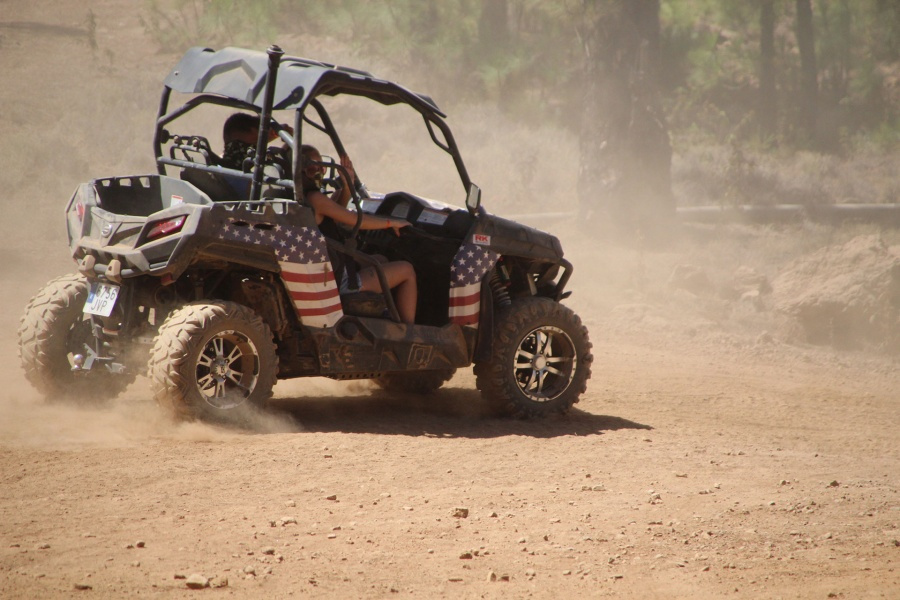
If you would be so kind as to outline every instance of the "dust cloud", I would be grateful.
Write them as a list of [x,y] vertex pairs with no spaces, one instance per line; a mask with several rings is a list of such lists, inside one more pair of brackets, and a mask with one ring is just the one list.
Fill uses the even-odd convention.
[[[0,300],[6,309],[0,315],[0,374],[4,383],[0,442],[26,445],[137,444],[163,436],[202,439],[241,434],[197,424],[174,425],[159,415],[140,380],[121,400],[106,408],[41,403],[19,372],[15,331],[27,300],[50,279],[71,271],[62,209],[78,183],[100,176],[154,172],[150,139],[162,80],[178,56],[148,52],[138,43],[115,43],[141,30],[136,16],[113,1],[94,8],[102,48],[94,49],[77,36],[7,26],[0,30],[0,64],[7,79],[19,84],[0,89],[0,125],[5,133],[0,144],[0,187],[9,191],[0,228]],[[807,319],[803,329],[796,326],[796,306],[779,286],[781,270],[822,248],[847,243],[858,235],[875,235],[870,229],[833,230],[808,224],[779,229],[754,228],[737,225],[684,228],[667,249],[648,248],[637,236],[630,240],[603,239],[593,224],[579,221],[576,202],[577,144],[572,134],[544,125],[515,123],[494,107],[448,105],[441,98],[473,180],[483,187],[485,208],[558,235],[575,270],[568,288],[574,292],[567,302],[586,322],[596,343],[604,338],[604,330],[657,332],[686,337],[696,343],[722,343],[756,349],[771,344],[824,342]],[[375,192],[404,189],[456,205],[464,203],[464,193],[450,160],[419,149],[421,141],[433,148],[419,119],[393,113],[379,121],[364,117],[356,103],[335,106],[336,122],[348,132],[345,140],[360,174]],[[369,386],[305,379],[302,385],[284,382],[275,391],[281,397],[366,395]],[[360,66],[418,89],[417,83],[330,44],[325,60]],[[886,291],[896,286],[897,235],[879,232],[881,247],[888,248],[879,267]],[[251,432],[301,431],[289,417],[253,415],[247,427]],[[899,301],[892,295],[872,309],[882,330],[896,324]],[[40,8],[21,0],[4,3],[17,22],[40,22]],[[317,55],[317,40],[289,38],[277,41],[292,54]],[[85,17],[77,6],[59,2],[52,4],[66,22],[79,23]],[[855,348],[881,350],[884,342],[853,334]],[[211,141],[218,145],[218,121],[200,122]]]

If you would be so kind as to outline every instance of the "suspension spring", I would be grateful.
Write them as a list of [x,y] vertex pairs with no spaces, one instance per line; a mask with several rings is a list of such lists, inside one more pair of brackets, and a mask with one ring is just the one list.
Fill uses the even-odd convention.
[[499,274],[498,269],[495,269],[492,273],[489,282],[491,288],[495,306],[499,308],[507,307],[511,304],[511,300],[508,291]]

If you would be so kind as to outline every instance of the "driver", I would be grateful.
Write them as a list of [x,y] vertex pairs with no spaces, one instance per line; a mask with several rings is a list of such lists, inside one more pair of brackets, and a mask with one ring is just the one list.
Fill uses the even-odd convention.
[[[224,150],[220,165],[227,168],[243,171],[243,164],[244,160],[255,156],[256,147],[260,124],[260,116],[252,114],[237,112],[228,117],[223,126],[223,134]],[[250,189],[250,181],[237,176],[231,177],[226,177],[229,183],[242,198],[248,197]],[[274,128],[269,128],[268,143],[278,139],[278,134]],[[280,126],[293,135],[293,129],[288,125]]]
[[[325,167],[321,164],[322,158],[318,150],[310,145],[301,145],[301,155],[304,166],[301,175],[302,190],[309,205],[313,208],[320,231],[324,236],[343,242],[345,237],[338,224],[354,227],[357,220],[357,214],[346,209],[351,196],[350,188],[356,178],[352,163],[348,156],[342,155],[340,160],[343,170],[339,170],[340,187],[329,198],[321,190]],[[417,299],[416,275],[412,265],[406,261],[391,261],[381,265],[389,287],[394,291],[395,301],[402,322],[412,324],[415,318]],[[356,270],[356,282],[351,282],[347,265],[352,259],[329,248],[328,252],[341,293],[356,291],[382,291],[375,267],[369,266]],[[410,225],[406,220],[387,219],[363,213],[361,230],[393,229],[395,234],[399,236],[400,230]],[[351,181],[344,181],[344,170]]]

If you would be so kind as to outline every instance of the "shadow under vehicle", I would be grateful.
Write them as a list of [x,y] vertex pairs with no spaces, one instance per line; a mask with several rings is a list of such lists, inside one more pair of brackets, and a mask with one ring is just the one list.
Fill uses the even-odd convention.
[[[278,379],[310,376],[373,380],[387,390],[429,393],[451,378],[456,369],[474,365],[477,386],[492,407],[511,416],[530,417],[566,412],[585,390],[592,362],[588,333],[576,314],[562,304],[572,271],[555,236],[491,215],[481,206],[481,190],[471,181],[445,117],[430,98],[358,70],[286,55],[274,45],[266,51],[191,48],[165,79],[153,137],[158,174],[102,178],[80,185],[66,207],[69,243],[78,272],[52,281],[31,299],[19,330],[19,352],[27,379],[46,396],[116,397],[146,367],[156,401],[180,418],[224,418],[242,406],[266,404]],[[372,194],[356,176],[351,197],[358,222],[341,240],[324,238],[293,174],[300,173],[303,134],[312,130],[329,141],[338,157],[346,152],[326,104],[346,95],[369,100],[368,105],[407,105],[422,118],[432,142],[451,157],[460,178],[465,208],[425,199],[406,191]],[[358,292],[340,295],[327,249],[376,268],[383,291],[389,288],[377,256],[411,262],[417,275],[419,300],[414,324],[402,323],[391,293]],[[225,167],[206,137],[175,130],[194,109],[212,105],[259,116],[260,128],[256,147],[239,169]],[[389,230],[359,230],[364,213],[409,221],[398,237]],[[325,157],[323,191],[337,185],[336,174],[349,172]],[[282,148],[268,147],[270,131],[282,139]],[[272,116],[289,113],[294,121],[286,126]],[[188,99],[171,107],[173,92]]]

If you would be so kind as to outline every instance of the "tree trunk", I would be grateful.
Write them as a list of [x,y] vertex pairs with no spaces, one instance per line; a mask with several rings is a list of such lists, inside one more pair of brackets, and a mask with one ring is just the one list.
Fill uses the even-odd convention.
[[798,47],[800,58],[800,92],[798,112],[798,127],[809,143],[815,144],[817,140],[818,98],[817,69],[814,42],[814,31],[812,13],[811,0],[796,0],[796,28]]
[[774,0],[760,0],[760,72],[758,116],[759,135],[765,141],[771,141],[777,130],[777,106],[775,76],[775,51],[774,38],[775,16]]
[[494,54],[498,50],[505,50],[509,41],[508,8],[507,0],[484,0],[478,23],[478,42],[482,49]]
[[587,215],[596,214],[626,234],[656,236],[674,218],[674,200],[671,188],[671,149],[668,132],[659,103],[659,0],[609,0],[604,3],[582,0],[586,9],[582,35],[584,55],[584,97],[580,133],[581,160],[578,186],[581,205]]

